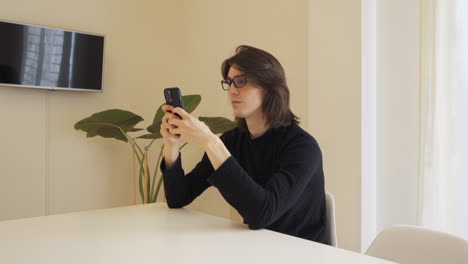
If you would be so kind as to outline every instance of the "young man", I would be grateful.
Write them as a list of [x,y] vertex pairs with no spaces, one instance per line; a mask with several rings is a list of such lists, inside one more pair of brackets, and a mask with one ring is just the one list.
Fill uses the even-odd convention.
[[[166,112],[161,127],[161,133],[164,139],[164,159],[161,164],[168,206],[172,208],[179,208],[189,204],[206,189],[211,186],[216,187],[228,203],[236,209],[251,229],[265,228],[287,234],[319,242],[328,244],[326,209],[321,151],[314,138],[298,126],[298,119],[289,108],[289,90],[286,83],[284,71],[277,59],[265,51],[249,46],[238,46],[235,55],[222,62],[222,87],[228,94],[238,127],[223,134],[220,138],[213,134],[206,125],[180,108],[165,105],[162,109]],[[189,174],[185,175],[181,165],[181,155],[178,149],[181,141],[197,145],[205,151],[203,158]]]

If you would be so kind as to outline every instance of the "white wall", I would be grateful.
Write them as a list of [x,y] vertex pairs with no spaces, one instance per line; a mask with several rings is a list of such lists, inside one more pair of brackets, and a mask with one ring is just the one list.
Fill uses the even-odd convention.
[[376,236],[377,214],[377,129],[377,31],[377,4],[375,0],[362,0],[362,33],[361,37],[362,41],[361,49],[362,53],[362,87],[361,91],[362,103],[361,109],[362,127],[361,136],[362,134],[362,153],[361,202],[362,206],[361,211],[361,251],[366,250]]
[[377,52],[378,118],[377,127],[378,157],[377,162],[378,166],[377,191],[378,195],[377,214],[377,232],[394,224],[416,224],[417,218],[418,163],[419,123],[419,20],[420,0],[382,0],[378,2],[377,11],[378,25]]
[[[363,56],[367,59],[368,67],[364,73],[366,82],[363,87],[365,102],[371,112],[363,112],[363,119],[367,121],[363,127],[363,145],[367,145],[363,158],[363,195],[362,250],[365,251],[377,234],[385,228],[398,224],[417,224],[418,159],[419,99],[419,36],[420,0],[383,0],[377,1],[365,0],[367,14],[363,14],[365,19],[375,21],[375,27],[363,24],[367,38],[363,38]],[[376,156],[371,155],[376,152]]]

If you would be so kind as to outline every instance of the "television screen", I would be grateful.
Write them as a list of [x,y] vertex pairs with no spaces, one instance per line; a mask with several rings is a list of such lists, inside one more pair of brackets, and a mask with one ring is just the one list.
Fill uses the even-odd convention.
[[103,70],[104,36],[68,31],[59,29],[0,21],[0,86],[10,86],[40,88],[56,90],[69,90],[102,92]]

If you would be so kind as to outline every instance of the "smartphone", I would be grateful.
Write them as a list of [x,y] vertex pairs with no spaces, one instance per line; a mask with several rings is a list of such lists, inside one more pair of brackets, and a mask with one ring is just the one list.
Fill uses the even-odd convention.
[[166,104],[176,107],[184,108],[183,100],[182,99],[182,95],[180,89],[177,87],[173,87],[171,88],[165,88],[164,90],[164,94],[166,102]]
[[[166,99],[166,104],[176,107],[180,107],[180,108],[184,109],[184,103],[183,105],[182,95],[180,89],[177,87],[173,87],[171,88],[165,88],[164,91],[165,101]],[[176,114],[180,119],[181,117],[181,116],[177,114]]]

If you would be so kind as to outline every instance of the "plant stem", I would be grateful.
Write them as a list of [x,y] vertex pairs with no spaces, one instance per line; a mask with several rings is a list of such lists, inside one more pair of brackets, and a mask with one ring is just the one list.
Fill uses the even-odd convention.
[[138,144],[129,137],[126,133],[122,131],[124,134],[129,140],[133,150],[136,155],[140,166],[139,181],[139,189],[141,198],[143,203],[144,203],[144,199],[143,180],[143,176],[144,170],[143,163],[144,161],[139,155],[139,154],[136,150],[136,148],[142,153],[143,159],[144,159],[144,156],[142,152],[141,151],[141,149]]
[[137,143],[130,139],[131,138],[127,135],[126,135],[129,140],[130,140],[129,144],[130,144],[138,159],[141,164],[142,160],[142,157],[139,156],[139,153],[136,152],[135,145],[139,151],[140,150],[141,155],[143,156],[143,153],[141,153],[141,150]]
[[132,144],[137,147],[137,148],[139,151],[142,157],[144,154],[140,147],[128,134],[123,131],[120,127],[116,126],[117,127],[119,128],[124,135],[131,143]]
[[154,193],[154,188],[157,177],[158,167],[161,161],[164,147],[164,142],[161,147],[158,159],[156,164],[155,167],[154,173],[152,187],[151,185],[152,202],[155,202],[157,198],[158,194],[158,192]]
[[[143,183],[143,162],[139,159],[140,170],[139,171],[139,190],[142,201],[144,204],[144,200]],[[138,156],[137,152],[133,149],[136,155]]]
[[[140,167],[139,180],[139,187],[140,195],[142,199],[142,202],[145,203],[144,190],[143,184],[144,168],[144,154],[139,145],[126,133],[119,127],[118,127],[124,135],[128,140],[132,147],[138,159]],[[136,150],[137,149],[140,153],[140,155],[139,154]],[[149,190],[149,183],[147,189]],[[141,154],[142,157],[140,157]],[[149,199],[148,197],[147,200]]]
[[[162,174],[159,180],[158,185],[156,189],[156,194],[158,194],[160,190],[161,185],[163,181],[163,179]],[[156,197],[157,198],[156,196],[154,200],[156,201]]]
[[[159,193],[161,185],[162,185],[163,179],[162,174],[160,178],[161,179],[159,179],[157,188],[156,189],[156,194],[155,192],[156,197],[154,199],[155,202],[156,200],[158,192]],[[188,143],[188,142],[184,143],[179,149],[179,151],[183,149]],[[161,153],[162,153],[162,152],[164,145],[163,145],[161,149]],[[160,157],[161,155],[160,153]]]
[[138,150],[139,150],[141,156],[142,155],[143,156],[144,155],[143,152],[140,147],[134,140],[129,138],[129,140],[133,143],[131,144],[135,145]]
[[185,142],[179,149],[179,151],[183,149],[188,143],[189,142]]
[[146,191],[146,203],[149,203],[150,199],[150,181],[151,181],[150,177],[150,173],[148,163],[148,151],[145,147],[144,162],[144,166],[145,170],[144,172],[144,176],[146,187],[145,185]]
[[149,149],[153,143],[156,139],[153,139],[148,146]]

